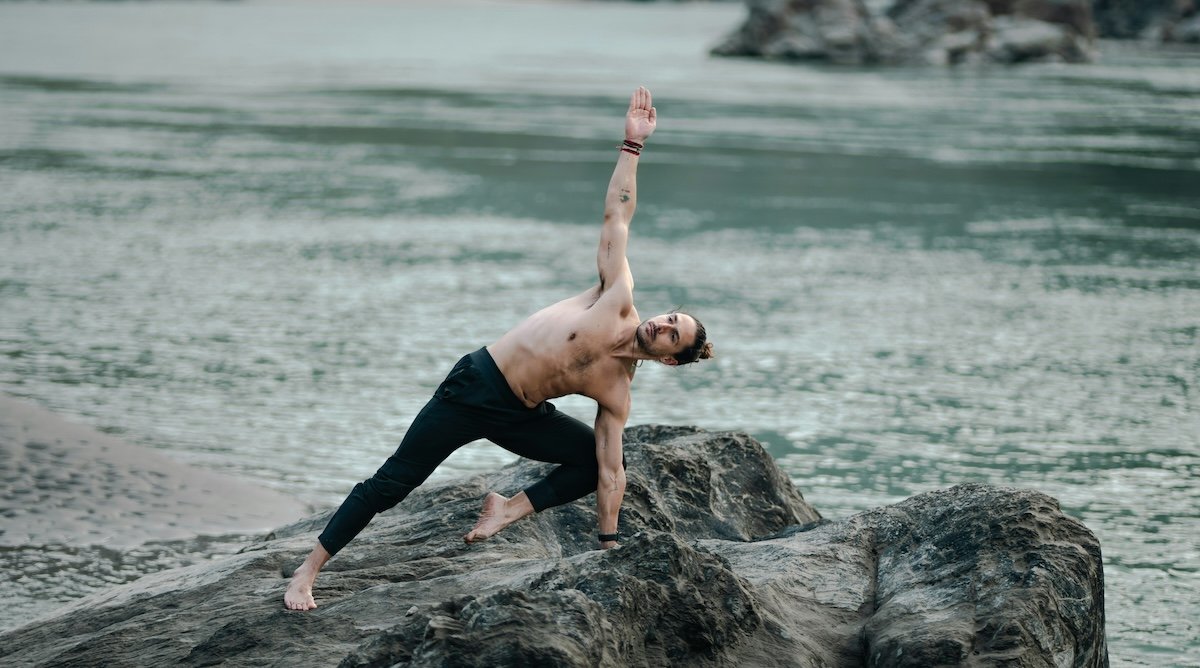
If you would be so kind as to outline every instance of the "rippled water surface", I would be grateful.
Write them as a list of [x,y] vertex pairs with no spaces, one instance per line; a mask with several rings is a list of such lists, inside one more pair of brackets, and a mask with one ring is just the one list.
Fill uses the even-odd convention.
[[[0,388],[194,464],[241,475],[323,505],[336,503],[391,452],[418,408],[458,356],[496,338],[525,314],[591,284],[601,206],[629,89],[642,82],[653,89],[661,123],[643,158],[630,256],[643,316],[683,305],[704,320],[720,358],[680,371],[646,365],[639,374],[631,422],[692,423],[759,436],[817,509],[833,519],[957,482],[979,481],[1044,490],[1098,534],[1104,550],[1110,651],[1115,665],[1193,665],[1199,661],[1200,261],[1200,56],[1105,43],[1099,64],[988,70],[847,70],[710,59],[705,52],[742,18],[739,6],[430,2],[385,4],[2,5],[0,20]],[[79,548],[29,546],[4,557],[17,612],[224,548],[200,542],[146,546],[147,558]],[[494,469],[511,455],[480,443],[456,453],[437,476]],[[567,397],[558,405],[588,421],[591,402]]]

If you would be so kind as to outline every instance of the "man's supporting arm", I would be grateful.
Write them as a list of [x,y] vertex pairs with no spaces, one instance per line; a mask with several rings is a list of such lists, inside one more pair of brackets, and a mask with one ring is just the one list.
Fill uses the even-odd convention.
[[[628,415],[628,407],[619,414],[602,406],[598,410],[595,425],[595,432],[599,470],[597,492],[598,534],[617,534],[619,513],[626,485],[626,478],[623,464],[622,439],[624,425]],[[602,541],[600,546],[607,548],[615,546],[617,541]]]

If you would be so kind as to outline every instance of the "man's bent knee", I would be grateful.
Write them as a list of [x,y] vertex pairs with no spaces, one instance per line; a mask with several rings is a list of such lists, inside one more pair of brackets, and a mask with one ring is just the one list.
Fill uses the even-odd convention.
[[392,508],[408,496],[420,483],[412,484],[377,476],[356,485],[353,493],[360,495],[374,513],[380,513]]

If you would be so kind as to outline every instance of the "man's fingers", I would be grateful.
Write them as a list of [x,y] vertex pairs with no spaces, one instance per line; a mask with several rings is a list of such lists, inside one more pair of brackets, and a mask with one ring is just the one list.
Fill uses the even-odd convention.
[[651,106],[649,114],[649,119],[651,123],[656,123],[656,108]]
[[639,86],[634,92],[631,97],[630,104],[630,111],[635,110],[650,110],[652,101],[650,92],[645,86]]

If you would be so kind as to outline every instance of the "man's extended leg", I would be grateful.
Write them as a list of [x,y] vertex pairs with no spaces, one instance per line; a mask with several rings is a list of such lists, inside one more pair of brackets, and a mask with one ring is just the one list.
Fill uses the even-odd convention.
[[312,586],[322,566],[362,530],[376,514],[396,505],[418,486],[458,447],[483,436],[483,427],[458,405],[436,397],[430,400],[414,420],[397,450],[371,478],[357,485],[332,517],[302,566],[295,571],[285,595],[285,607],[295,610],[307,610],[317,607],[312,595]]

